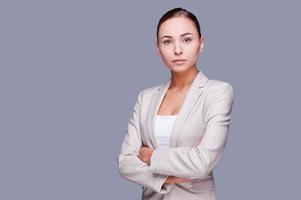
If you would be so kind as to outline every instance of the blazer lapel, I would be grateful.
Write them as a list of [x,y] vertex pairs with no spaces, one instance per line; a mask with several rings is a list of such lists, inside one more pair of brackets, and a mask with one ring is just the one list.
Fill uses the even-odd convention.
[[169,87],[170,83],[171,80],[169,78],[169,81],[164,85],[160,85],[155,92],[151,100],[149,112],[148,123],[148,127],[149,131],[148,131],[150,135],[151,141],[155,149],[156,148],[160,146],[157,143],[154,131],[155,119],[156,115],[158,112],[159,106],[160,106],[165,95]]
[[[171,133],[170,144],[170,148],[177,147],[178,141],[180,135],[184,125],[201,94],[204,86],[208,79],[199,69],[198,73],[193,81],[187,93],[174,124]],[[164,85],[159,86],[155,92],[152,98],[150,106],[150,112],[148,124],[149,132],[152,143],[155,149],[159,147],[157,143],[154,131],[155,119],[156,115],[170,85],[171,79]]]

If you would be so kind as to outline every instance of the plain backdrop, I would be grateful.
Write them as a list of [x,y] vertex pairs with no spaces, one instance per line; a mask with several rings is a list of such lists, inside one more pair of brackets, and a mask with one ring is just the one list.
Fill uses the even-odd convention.
[[260,0],[246,1],[237,0],[219,1],[202,0],[198,1],[140,1],[136,0],[122,1],[58,0],[46,1],[11,1],[1,0],[0,5],[0,200],[52,200],[141,199],[141,187],[120,177],[118,171],[117,158],[139,90],[167,82],[170,74],[156,51],[155,44],[156,25],[159,19],[166,11],[179,6],[190,10],[198,17],[205,40],[204,53],[199,57],[198,67],[210,79],[223,80],[232,84],[235,94],[235,98],[228,141],[222,158],[214,170],[218,200],[242,199],[246,200],[263,199],[300,199],[300,101],[300,34],[300,2],[291,0],[285,1]]

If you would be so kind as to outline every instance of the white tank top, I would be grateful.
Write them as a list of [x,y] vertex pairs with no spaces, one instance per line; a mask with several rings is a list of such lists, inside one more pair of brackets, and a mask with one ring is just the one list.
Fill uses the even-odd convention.
[[156,115],[156,118],[154,128],[155,135],[157,143],[160,147],[169,147],[170,140],[170,136],[172,129],[174,123],[177,116],[178,115]]

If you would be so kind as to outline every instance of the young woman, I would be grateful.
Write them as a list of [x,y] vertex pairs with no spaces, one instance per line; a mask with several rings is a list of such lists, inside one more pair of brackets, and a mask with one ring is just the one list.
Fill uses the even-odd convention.
[[181,8],[176,8],[169,11],[162,16],[157,27],[157,49],[162,58],[163,62],[170,71],[171,76],[167,83],[148,88],[139,92],[133,111],[133,115],[129,122],[127,133],[122,144],[121,152],[118,156],[119,172],[121,176],[142,186],[143,190],[142,195],[142,200],[216,200],[214,179],[212,170],[220,158],[224,150],[227,138],[233,101],[233,87],[227,82],[208,79],[197,67],[197,60],[204,47],[204,38],[201,33],[198,19],[190,12]]

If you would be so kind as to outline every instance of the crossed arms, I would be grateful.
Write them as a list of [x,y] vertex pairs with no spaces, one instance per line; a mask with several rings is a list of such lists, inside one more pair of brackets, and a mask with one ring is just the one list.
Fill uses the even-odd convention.
[[119,172],[121,176],[140,185],[150,188],[161,194],[169,192],[172,183],[188,182],[192,179],[199,179],[207,176],[211,171],[218,161],[224,149],[227,138],[230,120],[230,115],[233,102],[233,89],[230,84],[226,83],[210,89],[214,90],[207,96],[206,113],[206,119],[205,123],[206,129],[200,144],[194,147],[162,148],[153,149],[143,146],[140,131],[140,114],[141,104],[144,92],[140,92],[134,107],[133,115],[128,124],[128,130],[123,141],[120,154],[118,156],[118,162]]

